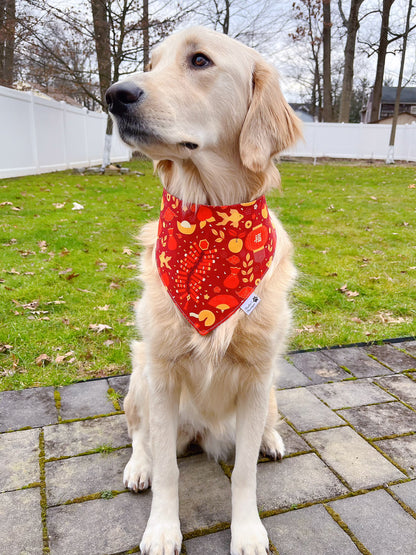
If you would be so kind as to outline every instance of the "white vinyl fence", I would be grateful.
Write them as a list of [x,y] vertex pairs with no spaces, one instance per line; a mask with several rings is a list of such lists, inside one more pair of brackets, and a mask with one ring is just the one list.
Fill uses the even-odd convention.
[[[33,94],[0,87],[0,178],[19,176],[101,164],[105,139],[106,115],[71,106],[65,103],[42,98]],[[391,125],[368,124],[303,123],[304,140],[282,153],[293,157],[371,159],[387,160]],[[395,161],[416,161],[416,123],[397,126],[394,156]],[[114,162],[128,160],[131,152],[114,133],[110,159]]]
[[[106,126],[106,114],[91,111],[37,96],[32,93],[22,92],[0,86],[0,178],[28,175],[101,164],[103,152]],[[129,160],[131,151],[114,135],[112,144],[111,161],[115,162]]]
[[[391,125],[379,124],[308,123],[303,123],[304,141],[300,141],[293,147],[283,153],[295,157],[307,157],[318,158],[322,157],[339,158],[386,160],[387,159]],[[416,123],[397,125],[394,152],[394,161],[416,161]]]

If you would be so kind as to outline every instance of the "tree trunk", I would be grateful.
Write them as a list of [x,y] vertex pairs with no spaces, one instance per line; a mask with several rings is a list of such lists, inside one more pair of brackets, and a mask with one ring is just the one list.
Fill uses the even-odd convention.
[[224,20],[222,25],[224,34],[228,35],[229,31],[230,17],[230,0],[225,0],[225,13]]
[[14,79],[14,61],[15,39],[16,15],[16,9],[15,0],[1,0],[0,3],[0,85],[12,88]]
[[387,158],[385,163],[389,164],[394,163],[394,148],[396,131],[398,115],[399,115],[400,99],[401,94],[405,60],[407,46],[407,42],[410,26],[410,20],[412,8],[412,0],[409,0],[406,21],[405,31],[403,37],[403,42],[401,59],[398,82],[393,117]]
[[[108,19],[107,6],[107,0],[91,0],[91,6],[93,17],[94,35],[99,75],[100,95],[103,108],[106,109],[105,92],[111,84],[111,60],[110,37],[110,27]],[[109,115],[108,118],[105,139],[105,143],[103,155],[102,169],[104,170],[110,161],[112,133],[112,121]]]
[[359,27],[359,21],[358,19],[359,9],[364,0],[351,0],[350,12],[347,24],[347,38],[344,53],[345,62],[341,97],[339,118],[339,122],[348,122],[350,110],[353,84],[354,64],[356,38]]
[[150,59],[150,53],[149,30],[149,9],[148,0],[143,0],[143,70],[147,72],[148,68]]
[[111,84],[111,61],[110,38],[110,29],[107,11],[107,0],[91,0],[91,5],[93,18],[94,32],[94,37],[96,49],[99,76],[100,90],[100,95],[103,107],[106,108],[105,93],[106,91]]
[[323,122],[332,122],[332,98],[331,75],[331,23],[330,0],[323,0],[322,7],[323,5]]
[[372,96],[372,100],[370,122],[378,121],[379,117],[380,106],[382,94],[382,89],[386,56],[388,44],[388,31],[390,11],[395,0],[383,0],[382,17],[379,44],[377,58],[377,62],[376,73]]

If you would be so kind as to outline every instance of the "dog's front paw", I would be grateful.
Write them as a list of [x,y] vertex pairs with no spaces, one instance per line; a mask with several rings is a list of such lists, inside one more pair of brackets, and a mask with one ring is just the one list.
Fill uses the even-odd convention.
[[232,555],[265,555],[270,553],[268,536],[266,530],[260,520],[259,518],[258,521],[253,523],[249,522],[241,523],[236,525],[232,524],[231,528],[232,538],[230,551]]
[[151,468],[150,463],[140,460],[135,460],[132,455],[124,470],[123,481],[125,487],[137,493],[150,487],[151,483]]
[[265,430],[263,435],[262,442],[260,450],[262,454],[274,460],[281,460],[284,456],[285,452],[285,448],[284,443],[279,433],[274,429]]
[[148,523],[140,545],[140,552],[144,555],[179,555],[181,550],[182,538],[179,522],[166,523],[166,522],[161,521],[157,523]]

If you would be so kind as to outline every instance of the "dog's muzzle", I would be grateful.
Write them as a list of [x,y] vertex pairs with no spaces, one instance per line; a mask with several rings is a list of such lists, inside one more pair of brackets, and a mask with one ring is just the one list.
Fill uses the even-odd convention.
[[124,115],[132,105],[138,103],[144,95],[144,91],[135,84],[128,81],[124,81],[122,82],[116,83],[110,86],[106,92],[106,101],[110,112],[115,115]]

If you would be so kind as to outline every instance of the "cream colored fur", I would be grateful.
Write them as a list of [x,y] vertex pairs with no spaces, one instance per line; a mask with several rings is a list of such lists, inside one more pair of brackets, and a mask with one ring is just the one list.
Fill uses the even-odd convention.
[[[290,323],[287,295],[295,276],[291,242],[277,218],[273,216],[277,232],[277,248],[272,265],[256,290],[261,302],[249,317],[240,310],[208,335],[202,337],[184,319],[169,297],[159,278],[154,257],[157,222],[144,226],[141,236],[144,249],[141,261],[141,278],[145,288],[136,310],[137,324],[143,340],[132,345],[133,372],[125,405],[128,427],[133,443],[133,453],[124,473],[125,485],[136,492],[152,485],[153,497],[150,518],[141,543],[141,552],[150,555],[172,555],[180,552],[181,540],[178,512],[178,469],[175,455],[196,439],[214,458],[226,457],[235,444],[235,464],[232,476],[232,531],[231,553],[235,555],[263,555],[268,552],[267,534],[259,518],[256,503],[256,465],[260,449],[276,459],[284,455],[284,444],[276,430],[277,410],[273,386],[276,361],[284,349]],[[192,28],[173,35],[154,51],[150,72],[128,77],[145,92],[136,105],[130,108],[128,131],[123,125],[122,117],[116,117],[122,139],[154,160],[164,186],[184,202],[221,205],[245,202],[258,197],[281,182],[272,157],[296,141],[301,134],[298,120],[282,96],[276,71],[253,50],[226,36],[200,28]],[[196,53],[203,53],[213,63],[205,68],[194,68],[191,60]],[[190,150],[184,143],[192,143],[198,147]]]

